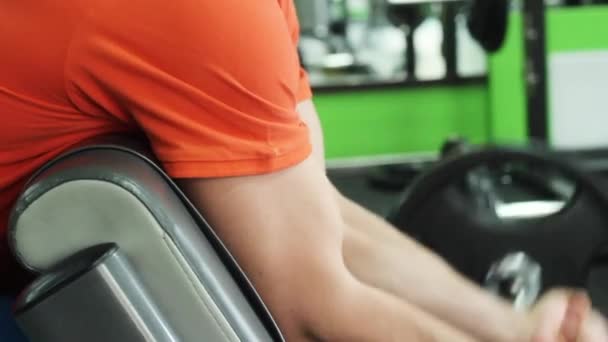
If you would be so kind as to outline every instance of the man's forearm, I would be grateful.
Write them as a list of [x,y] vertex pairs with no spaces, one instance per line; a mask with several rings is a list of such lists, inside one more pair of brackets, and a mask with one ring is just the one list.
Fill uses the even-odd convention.
[[510,305],[486,292],[457,273],[436,255],[392,227],[383,220],[338,194],[344,219],[350,228],[345,237],[344,253],[347,266],[360,280],[391,293],[424,309],[451,324],[483,340],[500,341],[516,341],[520,336],[519,328],[523,329],[525,322],[524,315],[513,310]]
[[[399,342],[403,341],[414,342],[473,342],[477,340],[467,334],[431,315],[425,311],[392,295],[359,281],[351,276],[342,278],[351,280],[337,282],[332,287],[331,296],[312,306],[313,310],[312,316],[318,318],[309,325],[312,332],[317,332],[316,339],[326,341],[392,341]],[[318,294],[326,291],[314,291]],[[317,301],[323,298],[317,296]]]
[[180,179],[180,184],[198,210],[202,213],[237,260],[273,314],[286,337],[290,341],[322,340],[327,341],[407,341],[415,342],[438,341],[471,341],[463,333],[400,299],[365,284],[352,275],[343,262],[342,248],[346,229],[338,203],[333,196],[333,188],[312,157],[295,166],[280,172],[254,176],[213,179]]

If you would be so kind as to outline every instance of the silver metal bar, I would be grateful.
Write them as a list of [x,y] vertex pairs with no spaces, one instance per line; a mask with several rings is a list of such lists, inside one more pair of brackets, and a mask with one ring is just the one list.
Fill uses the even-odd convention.
[[51,272],[44,275],[31,285],[18,300],[16,307],[16,317],[19,325],[31,342],[104,342],[113,341],[146,342],[176,342],[181,341],[167,323],[131,267],[127,259],[115,245],[104,245],[90,248],[75,255]]

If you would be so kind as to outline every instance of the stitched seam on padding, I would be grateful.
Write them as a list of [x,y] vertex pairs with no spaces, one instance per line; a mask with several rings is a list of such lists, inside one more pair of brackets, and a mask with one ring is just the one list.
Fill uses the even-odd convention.
[[[224,326],[219,320],[214,313],[216,311],[221,312],[216,306],[215,309],[217,310],[213,310],[200,292],[196,284],[195,279],[192,278],[192,274],[186,268],[183,264],[182,260],[172,247],[173,243],[168,239],[165,233],[162,238],[168,249],[175,259],[188,280],[191,286],[199,299],[203,304],[209,313],[222,334],[228,341],[233,341],[234,339],[230,337],[231,334],[225,330]],[[202,283],[200,285],[206,293],[207,291]],[[240,341],[237,335],[236,341]],[[228,323],[226,324],[229,326],[231,325]],[[231,333],[235,334],[234,332]]]

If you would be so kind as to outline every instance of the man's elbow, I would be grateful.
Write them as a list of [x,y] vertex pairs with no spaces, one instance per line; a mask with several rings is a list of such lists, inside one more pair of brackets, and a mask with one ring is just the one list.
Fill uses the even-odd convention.
[[[300,292],[294,290],[292,297],[283,299],[283,304],[290,303],[290,305],[281,305],[284,311],[279,322],[288,341],[435,341],[434,332],[422,329],[421,320],[426,319],[416,309],[358,281],[344,269],[335,273],[336,277],[316,278],[311,278],[308,289]],[[295,287],[301,289],[301,285]]]
[[[285,336],[288,341],[336,341],[351,340],[353,331],[353,309],[356,305],[357,299],[352,295],[356,280],[352,279],[346,275],[342,277],[336,276],[322,278],[311,276],[306,290],[290,292],[289,297],[280,299],[282,303],[279,323]],[[298,284],[289,288],[301,289],[303,284]]]

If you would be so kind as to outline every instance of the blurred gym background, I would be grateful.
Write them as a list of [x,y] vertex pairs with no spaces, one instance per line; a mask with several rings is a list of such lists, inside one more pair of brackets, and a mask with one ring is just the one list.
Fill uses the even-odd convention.
[[[524,20],[525,2],[509,1],[504,39],[490,52],[471,33],[471,1],[369,0],[295,0],[301,25],[300,55],[303,65],[309,73],[325,134],[329,173],[334,182],[347,194],[383,216],[390,210],[406,184],[425,166],[435,161],[447,138],[460,137],[473,144],[522,144],[534,142],[570,151],[593,150],[594,163],[602,163],[604,159],[603,147],[608,146],[608,136],[602,127],[608,127],[608,116],[604,113],[607,103],[602,95],[608,70],[608,6],[602,5],[607,1],[544,1],[533,1],[544,19],[542,37],[534,44],[543,48],[537,52],[529,46],[535,28]],[[536,78],[544,80],[537,92],[545,91],[544,103],[531,108],[531,91]],[[546,70],[530,71],[534,59],[543,61]]]

